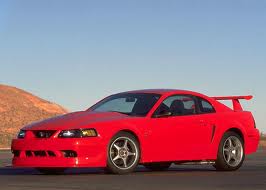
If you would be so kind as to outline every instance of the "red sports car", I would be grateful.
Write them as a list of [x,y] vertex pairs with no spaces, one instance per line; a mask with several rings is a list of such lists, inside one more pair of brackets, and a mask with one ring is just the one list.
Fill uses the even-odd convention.
[[[122,174],[131,172],[140,164],[151,170],[167,170],[171,164],[180,164],[188,162],[211,163],[217,170],[228,171],[237,170],[242,164],[247,154],[251,154],[257,150],[259,139],[259,132],[256,128],[255,122],[251,113],[243,110],[239,101],[241,99],[251,100],[252,96],[210,97],[191,91],[154,89],[125,92],[109,96],[97,103],[87,110],[63,115],[26,126],[20,130],[17,138],[12,141],[13,167],[33,167],[45,173],[61,171],[66,168],[77,167],[102,167],[115,174]],[[216,100],[232,100],[233,105],[232,109]]]

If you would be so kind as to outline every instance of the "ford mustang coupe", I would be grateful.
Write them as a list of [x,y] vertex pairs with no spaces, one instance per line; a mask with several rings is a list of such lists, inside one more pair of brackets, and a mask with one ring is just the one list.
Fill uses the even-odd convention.
[[[16,139],[12,141],[13,167],[33,167],[44,173],[50,173],[62,171],[66,168],[79,167],[101,167],[112,173],[123,174],[131,172],[140,164],[151,170],[167,170],[171,164],[180,164],[190,162],[207,163],[212,164],[219,171],[232,171],[240,168],[247,154],[251,154],[257,150],[259,139],[259,132],[256,128],[255,122],[251,113],[243,110],[239,99],[251,100],[253,96],[209,97],[196,92],[180,90],[153,89],[125,92],[109,96],[97,103],[87,110],[67,114],[28,125],[21,129]],[[233,104],[232,109],[221,103],[220,100],[231,100]]]

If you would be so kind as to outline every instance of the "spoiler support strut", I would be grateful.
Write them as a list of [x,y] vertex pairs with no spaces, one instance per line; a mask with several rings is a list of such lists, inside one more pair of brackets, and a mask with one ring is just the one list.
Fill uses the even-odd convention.
[[246,100],[250,100],[254,97],[250,95],[248,96],[226,96],[216,97],[212,97],[213,99],[218,100],[232,100],[233,106],[234,111],[243,111],[243,109],[239,100],[242,99]]

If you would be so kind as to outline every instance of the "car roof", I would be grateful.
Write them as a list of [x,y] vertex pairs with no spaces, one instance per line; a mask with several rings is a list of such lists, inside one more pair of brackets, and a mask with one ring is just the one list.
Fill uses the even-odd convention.
[[192,91],[185,90],[175,89],[144,89],[142,90],[136,90],[124,92],[125,93],[146,93],[161,94],[161,95],[168,94],[184,94],[182,93],[187,94],[200,94]]
[[215,107],[216,111],[219,110],[228,111],[232,111],[230,108],[223,104],[208,96],[194,91],[185,90],[177,89],[144,89],[142,90],[136,90],[124,92],[122,93],[144,93],[159,94],[163,96],[171,96],[177,94],[186,94],[200,97],[205,99],[212,103],[213,106]]

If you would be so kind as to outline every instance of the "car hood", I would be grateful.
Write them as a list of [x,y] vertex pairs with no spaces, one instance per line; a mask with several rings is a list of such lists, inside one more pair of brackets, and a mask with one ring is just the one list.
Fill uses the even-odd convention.
[[114,112],[97,112],[82,111],[78,112],[75,112],[55,117],[38,122],[33,123],[24,127],[23,130],[58,130],[75,129],[79,128],[95,123],[106,122],[125,119],[130,117],[129,116],[122,114]]

